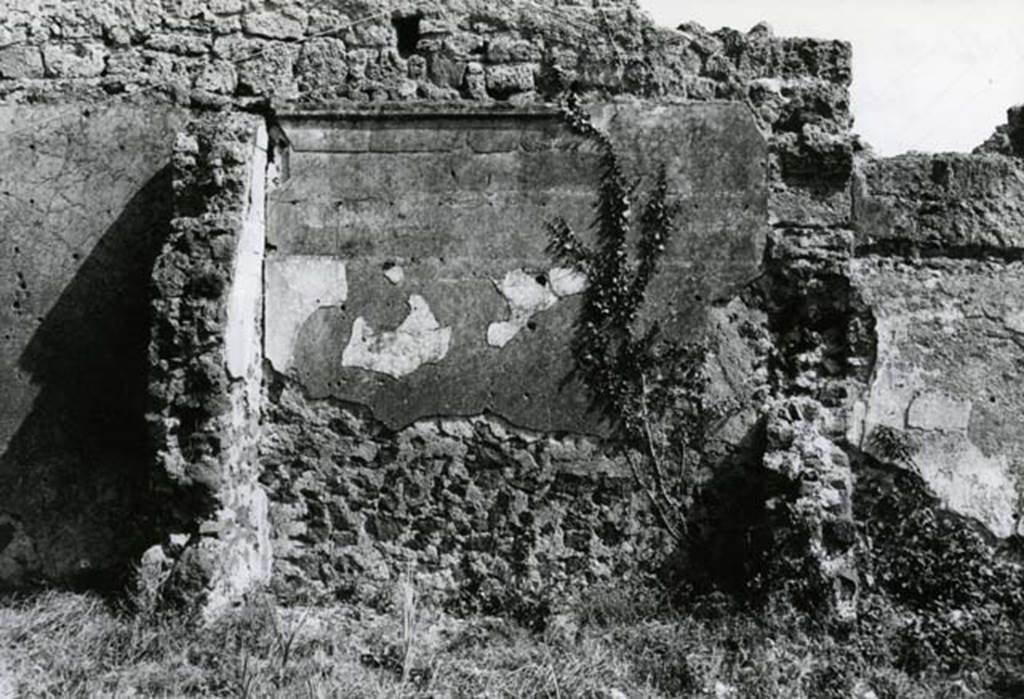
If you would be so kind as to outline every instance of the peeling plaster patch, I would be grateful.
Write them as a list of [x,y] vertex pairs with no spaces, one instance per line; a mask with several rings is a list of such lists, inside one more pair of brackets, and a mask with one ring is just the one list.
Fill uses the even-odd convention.
[[927,382],[920,369],[900,357],[897,349],[904,340],[905,324],[902,320],[879,315],[876,320],[878,362],[866,402],[854,406],[847,437],[853,444],[861,444],[876,426],[885,426],[899,430],[906,430],[908,407]]
[[986,457],[978,447],[966,439],[951,434],[926,440],[913,460],[920,474],[937,496],[952,510],[980,521],[995,535],[1002,538],[1013,536],[1018,530],[1016,515],[1018,494],[1007,459],[1004,455]]
[[216,521],[203,525],[218,535],[217,547],[214,552],[219,558],[220,566],[211,582],[206,605],[203,611],[206,619],[214,619],[247,591],[256,586],[267,583],[270,578],[273,559],[269,526],[269,502],[265,491],[257,484],[242,484],[225,493],[224,506],[216,513]]
[[[229,295],[225,338],[227,367],[232,378],[243,379],[255,368],[259,366],[260,345],[259,340],[259,316],[262,303],[262,284],[261,271],[264,257],[265,243],[266,153],[267,137],[266,128],[261,126],[257,134],[257,144],[253,150],[249,176],[247,216],[239,236]],[[251,401],[254,405],[256,396],[250,396]],[[259,381],[252,383],[258,389]]]
[[364,369],[388,375],[396,379],[409,375],[425,364],[438,362],[447,355],[451,344],[451,328],[442,328],[422,296],[412,295],[409,299],[410,313],[395,331],[388,331],[377,334],[361,316],[354,321],[350,340],[342,355],[342,366]]
[[[885,455],[877,452],[870,438],[877,427],[884,426],[904,432],[912,429],[917,452],[913,455],[913,466],[935,495],[952,511],[978,520],[997,536],[1008,537],[1017,532],[1018,483],[1006,455],[986,456],[967,434],[973,407],[971,400],[928,388],[934,377],[900,355],[900,347],[907,342],[906,329],[912,321],[903,315],[881,316],[877,318],[878,364],[866,401],[853,406],[848,438],[873,456],[885,460]],[[935,317],[949,317],[950,313],[943,311]]]
[[508,344],[529,322],[534,315],[552,308],[562,298],[581,293],[586,287],[586,276],[575,270],[567,268],[552,268],[547,274],[535,275],[519,269],[508,272],[500,283],[495,281],[497,288],[507,301],[509,308],[509,320],[493,323],[488,327],[487,341],[490,346],[500,348]]
[[284,372],[290,368],[296,339],[305,321],[320,308],[339,305],[346,301],[348,293],[345,261],[332,256],[289,256],[268,256],[264,266],[265,284],[265,354],[277,371]]
[[1020,334],[1024,334],[1024,310],[1013,312],[1007,312],[1004,316],[1003,321],[1005,326],[1014,333]]
[[384,266],[384,275],[391,283],[396,285],[401,284],[404,280],[404,270],[401,266],[391,263],[389,263]]
[[910,427],[928,430],[934,430],[966,433],[970,420],[972,405],[971,401],[959,400],[954,397],[940,393],[928,392],[917,395],[910,404],[907,413],[907,423]]
[[569,268],[554,268],[549,271],[548,276],[550,288],[557,297],[562,298],[582,293],[587,288],[587,279],[586,275],[577,270]]

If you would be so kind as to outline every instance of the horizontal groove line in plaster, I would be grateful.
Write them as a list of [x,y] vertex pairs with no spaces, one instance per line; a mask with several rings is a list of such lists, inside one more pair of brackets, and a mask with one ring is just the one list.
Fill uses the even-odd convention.
[[1024,248],[996,248],[988,246],[964,246],[916,245],[912,242],[884,241],[857,246],[854,252],[854,258],[868,257],[938,259],[995,261],[1010,263],[1024,260]]
[[[477,118],[548,119],[561,117],[562,109],[558,104],[528,105],[462,105],[458,103],[430,104],[403,103],[403,104],[368,107],[349,105],[340,108],[292,109],[285,107],[277,108],[269,118],[273,121],[282,122],[312,120],[328,121],[363,120],[414,120],[428,118],[472,119]],[[743,102],[724,100],[668,100],[651,102],[641,101],[629,101],[613,102],[583,103],[582,107],[648,106],[652,109],[683,106],[698,109],[709,109],[725,106],[745,108],[746,112],[753,113],[749,105]]]

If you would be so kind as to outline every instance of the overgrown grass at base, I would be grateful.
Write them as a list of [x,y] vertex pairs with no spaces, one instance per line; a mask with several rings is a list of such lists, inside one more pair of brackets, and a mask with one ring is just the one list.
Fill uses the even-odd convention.
[[902,665],[900,614],[879,599],[861,627],[829,632],[782,604],[755,611],[739,609],[722,596],[697,600],[686,609],[670,608],[651,590],[597,588],[572,607],[552,616],[545,631],[529,631],[511,620],[494,617],[456,618],[421,604],[412,593],[398,593],[390,607],[278,608],[268,598],[257,598],[206,627],[180,615],[118,610],[96,596],[53,592],[6,602],[0,609],[0,696],[442,697],[766,697],[1018,697],[1024,687],[1023,661],[995,666],[982,659],[953,674],[936,662],[926,667]]

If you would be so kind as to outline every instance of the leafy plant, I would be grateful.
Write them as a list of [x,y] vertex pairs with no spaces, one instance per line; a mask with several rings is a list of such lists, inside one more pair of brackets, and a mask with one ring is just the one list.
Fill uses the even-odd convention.
[[[895,654],[901,667],[916,673],[937,666],[949,672],[986,664],[1018,666],[1009,661],[1024,648],[1024,570],[1009,546],[998,547],[978,524],[940,508],[940,504],[923,492],[923,484],[909,474],[900,473],[869,490],[861,489],[861,518],[872,543],[870,567],[895,616]],[[862,474],[863,481],[871,474]]]
[[905,433],[885,425],[880,425],[873,430],[870,437],[870,444],[878,457],[888,462],[899,464],[906,464],[910,462],[917,450],[913,440]]
[[[665,337],[658,322],[645,316],[642,308],[649,285],[656,274],[672,234],[673,207],[668,203],[668,181],[664,165],[658,169],[648,195],[633,196],[637,187],[628,184],[611,137],[593,124],[574,95],[569,96],[562,114],[570,130],[594,144],[600,153],[600,182],[597,209],[596,246],[590,247],[561,217],[548,222],[549,254],[586,276],[588,283],[571,348],[574,360],[574,373],[586,387],[596,410],[611,423],[624,446],[636,480],[645,489],[666,529],[678,542],[688,538],[686,517],[708,413],[706,406],[705,348],[701,342],[681,342]],[[638,218],[633,215],[634,204],[641,210]]]

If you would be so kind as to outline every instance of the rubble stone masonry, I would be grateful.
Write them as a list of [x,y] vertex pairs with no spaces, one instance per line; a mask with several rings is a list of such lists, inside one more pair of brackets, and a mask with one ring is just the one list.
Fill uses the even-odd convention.
[[[585,280],[549,260],[545,224],[557,214],[585,232],[596,200],[595,153],[559,123],[557,104],[572,89],[612,139],[641,196],[660,166],[668,170],[676,233],[646,310],[675,338],[708,343],[709,396],[720,414],[707,440],[701,530],[709,541],[749,540],[753,528],[776,527],[781,551],[789,529],[842,617],[856,611],[856,470],[867,461],[913,470],[947,507],[1003,538],[1021,534],[1024,298],[1019,286],[1024,198],[1017,111],[977,153],[874,157],[851,131],[851,46],[842,42],[777,37],[762,23],[749,31],[657,28],[631,1],[516,1],[8,0],[0,25],[0,360],[0,582],[14,587],[57,582],[119,585],[126,562],[205,591],[212,609],[266,583],[288,599],[376,598],[409,566],[448,604],[477,608],[506,604],[515,593],[565,595],[586,585],[704,561],[679,553],[572,373],[568,347]],[[750,492],[721,489],[738,472]]]

